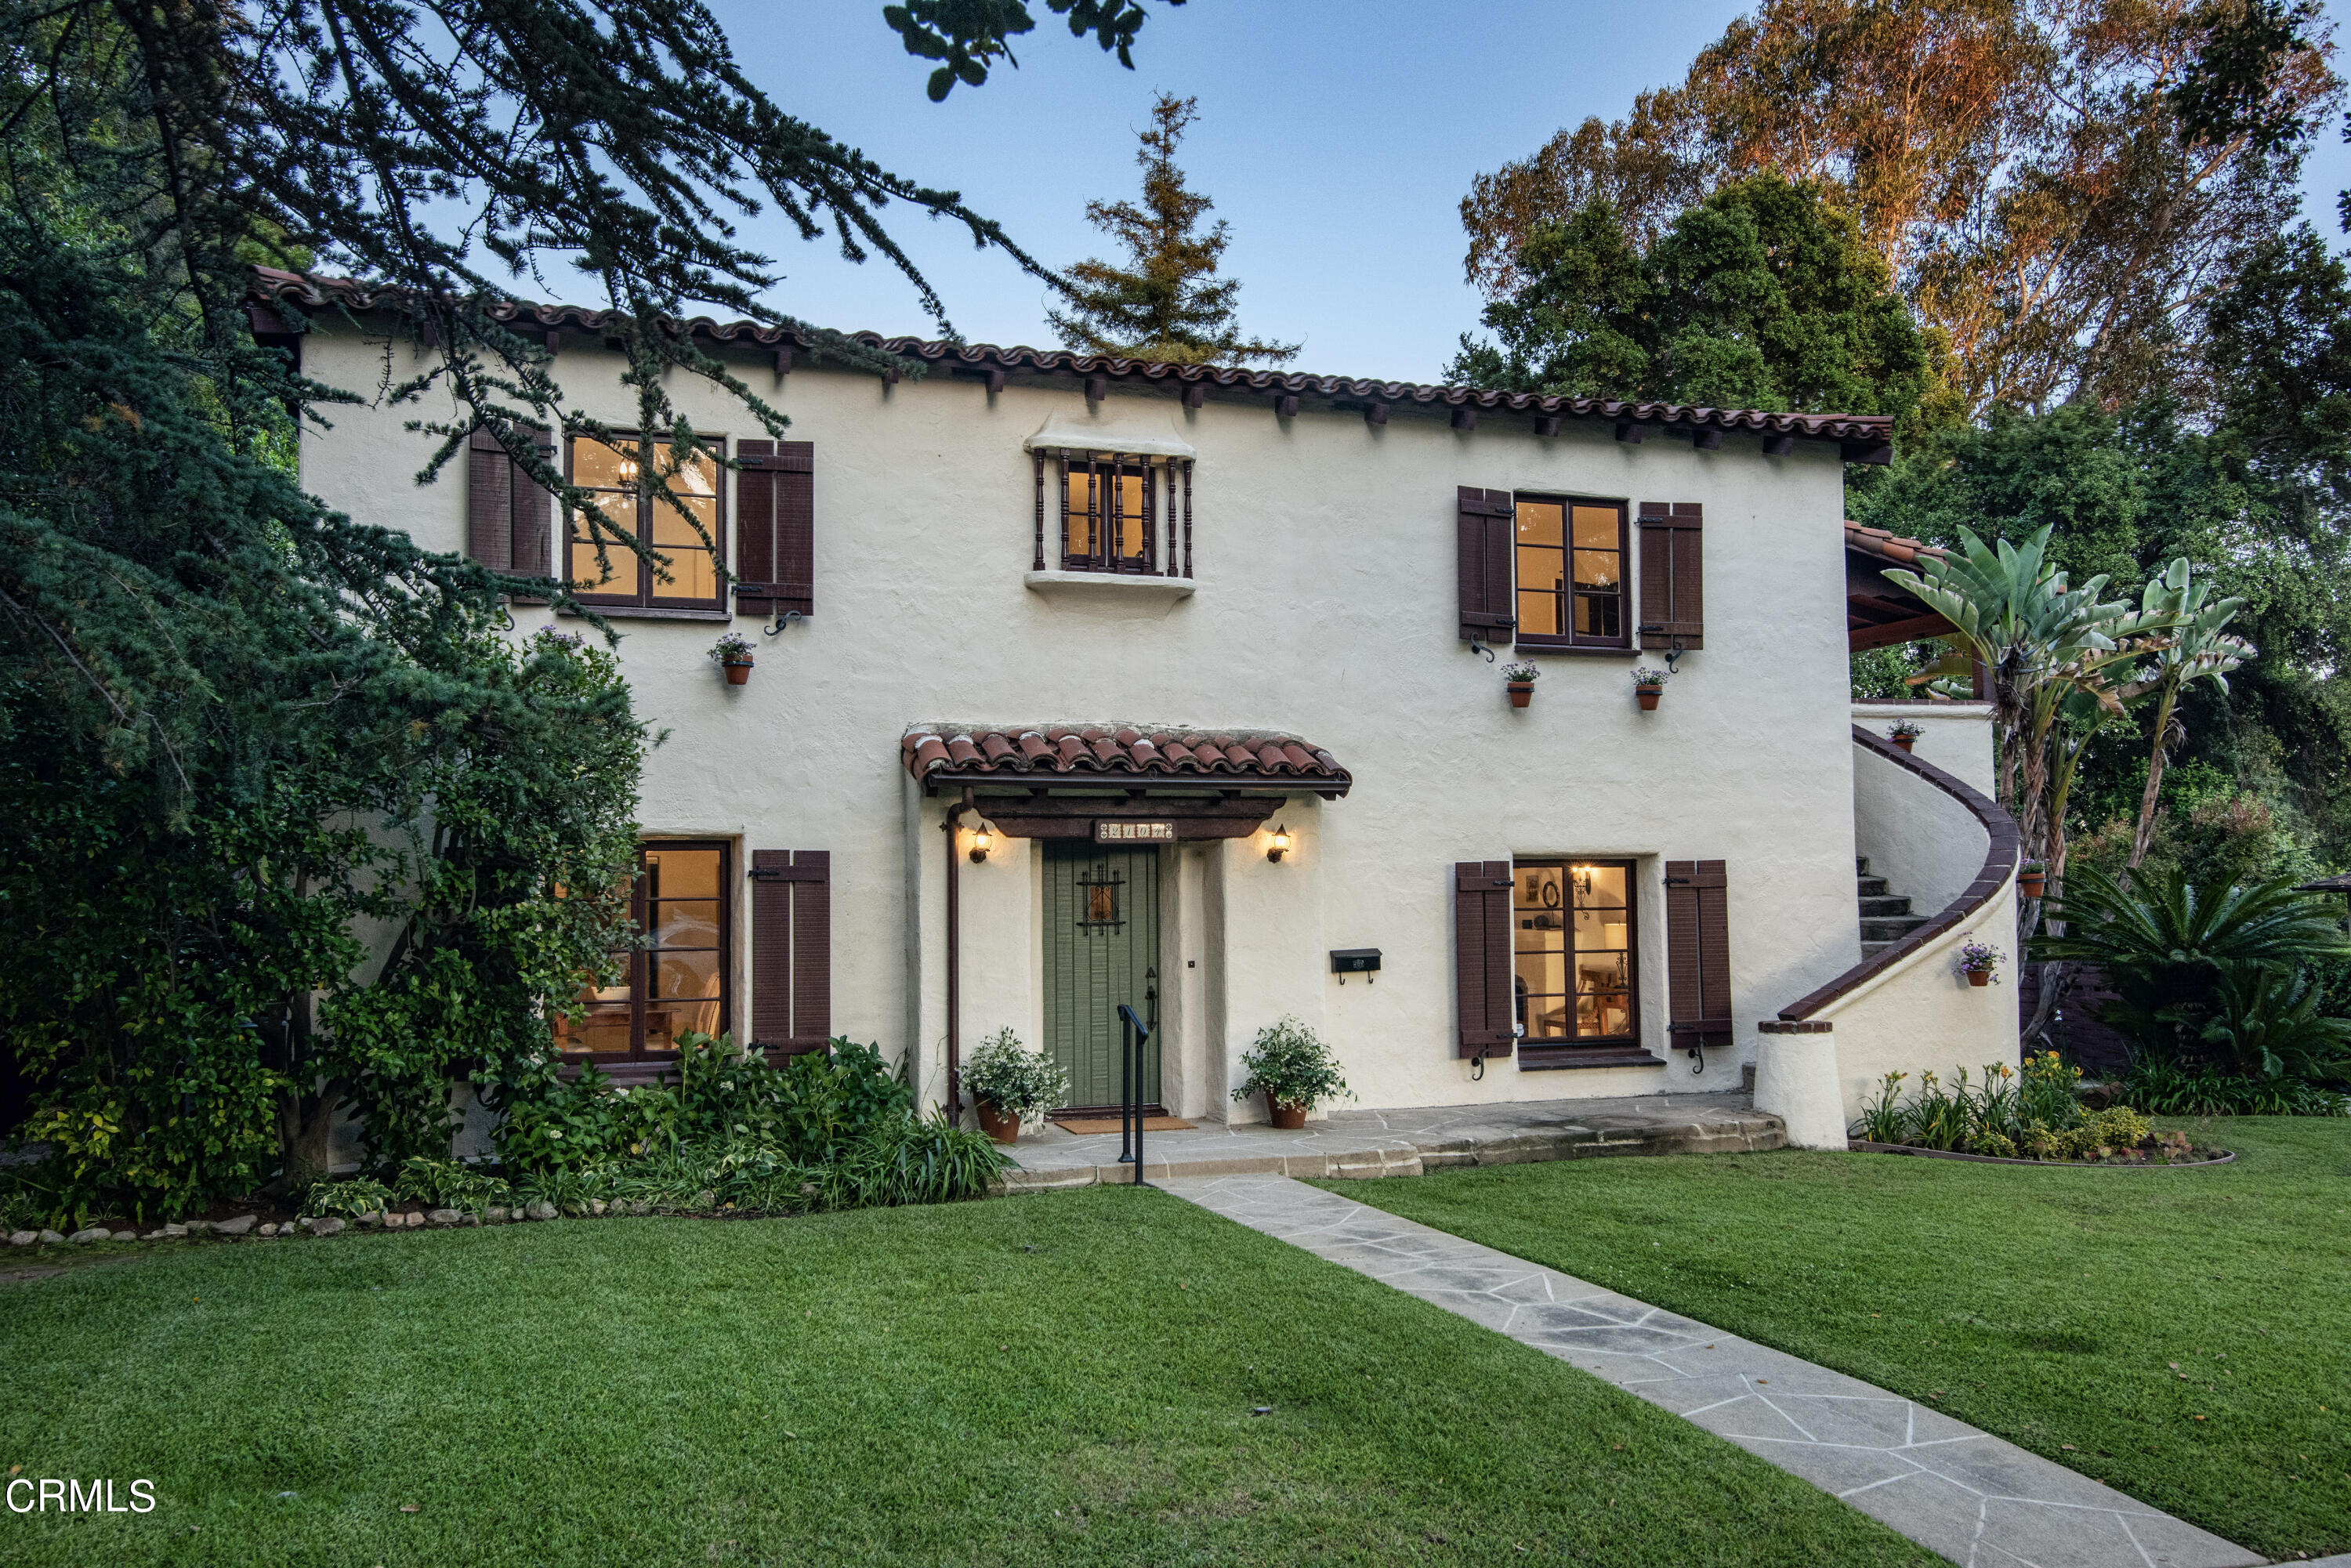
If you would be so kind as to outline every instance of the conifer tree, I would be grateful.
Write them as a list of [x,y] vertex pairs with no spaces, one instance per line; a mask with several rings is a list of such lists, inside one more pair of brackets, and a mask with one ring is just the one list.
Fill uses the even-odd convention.
[[1162,92],[1154,104],[1151,126],[1139,133],[1138,163],[1144,171],[1142,203],[1090,201],[1085,211],[1089,221],[1116,239],[1126,250],[1126,266],[1090,258],[1069,271],[1070,307],[1049,312],[1049,322],[1068,344],[1089,351],[1177,363],[1287,363],[1300,346],[1243,337],[1234,313],[1238,280],[1214,278],[1230,234],[1222,219],[1204,233],[1198,225],[1213,201],[1190,188],[1174,157],[1186,131],[1196,118],[1196,99]]

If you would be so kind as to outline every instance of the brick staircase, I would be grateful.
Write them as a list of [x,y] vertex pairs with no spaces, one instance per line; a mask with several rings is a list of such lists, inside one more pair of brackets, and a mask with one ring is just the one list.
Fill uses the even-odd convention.
[[1929,917],[1913,913],[1910,896],[1891,894],[1886,878],[1870,874],[1866,857],[1856,858],[1857,891],[1862,955],[1865,962],[1923,925]]

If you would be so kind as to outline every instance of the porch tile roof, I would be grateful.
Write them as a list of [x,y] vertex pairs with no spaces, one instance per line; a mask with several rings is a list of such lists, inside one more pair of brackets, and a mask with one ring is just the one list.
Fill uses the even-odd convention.
[[1298,779],[1326,793],[1334,784],[1343,794],[1353,779],[1332,754],[1292,734],[1264,730],[1213,730],[1130,725],[994,726],[932,724],[911,727],[902,739],[902,758],[914,779],[1065,778],[1071,775],[1214,778],[1255,782]]
[[1865,527],[1847,518],[1844,523],[1847,549],[1884,559],[1896,565],[1910,566],[1922,557],[1942,558],[1946,550],[1919,540],[1895,535],[1889,530]]

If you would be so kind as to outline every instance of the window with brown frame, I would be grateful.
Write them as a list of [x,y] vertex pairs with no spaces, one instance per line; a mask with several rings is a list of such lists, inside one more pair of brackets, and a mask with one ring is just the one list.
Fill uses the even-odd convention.
[[[716,568],[726,549],[717,466],[708,456],[697,454],[664,476],[677,501],[641,493],[638,459],[633,445],[614,446],[583,436],[569,439],[567,473],[572,483],[595,493],[603,513],[651,547],[667,577],[658,576],[653,565],[609,541],[601,554],[585,518],[575,511],[567,529],[567,570],[583,604],[725,615],[729,610]],[[656,446],[659,462],[670,463],[667,447]]]
[[1523,860],[1515,862],[1512,904],[1515,1009],[1525,1047],[1635,1044],[1639,1037],[1635,862],[1629,861]]
[[1036,550],[1032,569],[1190,578],[1192,574],[1191,475],[1188,459],[1072,450],[1059,453],[1052,462],[1058,475],[1058,527],[1048,542],[1048,455],[1036,455],[1038,497]]
[[1624,502],[1517,495],[1515,501],[1516,644],[1528,647],[1630,648],[1630,617],[1626,602],[1627,509]]
[[648,937],[646,946],[625,956],[625,976],[619,985],[584,992],[585,1018],[576,1026],[559,1017],[555,1029],[558,1049],[569,1057],[594,1057],[598,1061],[665,1061],[676,1055],[676,1037],[690,1030],[716,1036],[729,1029],[733,932],[728,843],[659,841],[642,844],[630,901],[632,922]]

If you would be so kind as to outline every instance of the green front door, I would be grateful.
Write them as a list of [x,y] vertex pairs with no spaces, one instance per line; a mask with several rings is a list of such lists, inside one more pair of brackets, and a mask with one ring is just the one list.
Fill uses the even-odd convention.
[[[1130,1005],[1147,1026],[1156,1026],[1159,972],[1159,858],[1157,849],[1102,846],[1048,840],[1045,848],[1044,1025],[1046,1051],[1068,1072],[1071,1087],[1069,1104],[1082,1107],[1115,1106],[1122,1101],[1120,1004]],[[1160,1102],[1159,1042],[1155,1033],[1146,1050],[1141,1099],[1147,1104]]]

